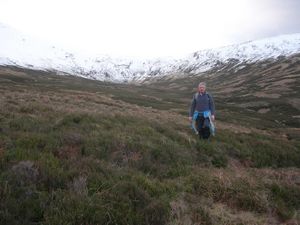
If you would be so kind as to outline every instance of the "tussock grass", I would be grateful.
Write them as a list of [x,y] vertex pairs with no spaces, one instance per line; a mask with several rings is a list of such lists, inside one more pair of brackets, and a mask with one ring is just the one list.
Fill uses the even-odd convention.
[[[197,138],[189,127],[186,116],[182,115],[183,100],[179,98],[177,93],[171,93],[166,104],[167,94],[158,89],[141,87],[112,85],[83,80],[78,78],[50,76],[46,79],[38,74],[27,75],[31,78],[11,79],[12,83],[6,83],[11,75],[5,77],[5,87],[0,75],[1,106],[0,111],[0,224],[159,224],[267,224],[271,217],[275,223],[285,221],[299,221],[299,189],[300,161],[299,142],[274,136],[272,132],[258,131],[257,127],[247,127],[234,130],[227,128],[225,122],[230,119],[230,109],[224,109],[225,113],[217,131],[217,135],[208,142]],[[146,103],[147,95],[154,97]],[[142,91],[144,96],[136,95]],[[247,114],[244,121],[249,122]]]

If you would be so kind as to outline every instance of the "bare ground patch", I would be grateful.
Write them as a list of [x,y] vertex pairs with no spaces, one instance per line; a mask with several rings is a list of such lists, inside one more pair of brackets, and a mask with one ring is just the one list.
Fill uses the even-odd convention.
[[281,97],[281,95],[276,93],[272,93],[260,92],[255,92],[253,95],[260,98],[266,98],[277,99]]

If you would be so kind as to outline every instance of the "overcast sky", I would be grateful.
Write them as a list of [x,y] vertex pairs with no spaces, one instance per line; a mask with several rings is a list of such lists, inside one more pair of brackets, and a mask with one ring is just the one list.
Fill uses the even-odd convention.
[[132,56],[153,57],[172,56],[176,57],[202,49],[215,47],[283,34],[300,33],[300,0],[101,0],[9,0],[0,0],[0,23],[8,25],[33,36],[58,44],[67,48],[73,48],[90,53],[108,54],[119,56]]

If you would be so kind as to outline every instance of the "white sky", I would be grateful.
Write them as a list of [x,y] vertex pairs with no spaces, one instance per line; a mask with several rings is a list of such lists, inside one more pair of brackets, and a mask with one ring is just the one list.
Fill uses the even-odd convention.
[[202,49],[216,47],[249,40],[286,33],[300,32],[300,25],[298,16],[300,0],[174,0],[39,0],[0,0],[0,22],[24,32],[67,48],[71,48],[90,53],[108,54],[119,56],[130,56],[153,57],[172,56],[176,57]]

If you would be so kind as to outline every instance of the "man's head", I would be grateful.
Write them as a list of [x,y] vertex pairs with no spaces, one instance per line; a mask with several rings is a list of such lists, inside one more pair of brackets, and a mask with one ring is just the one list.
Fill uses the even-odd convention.
[[204,82],[200,82],[198,86],[198,90],[200,93],[204,93],[206,90],[206,83]]

